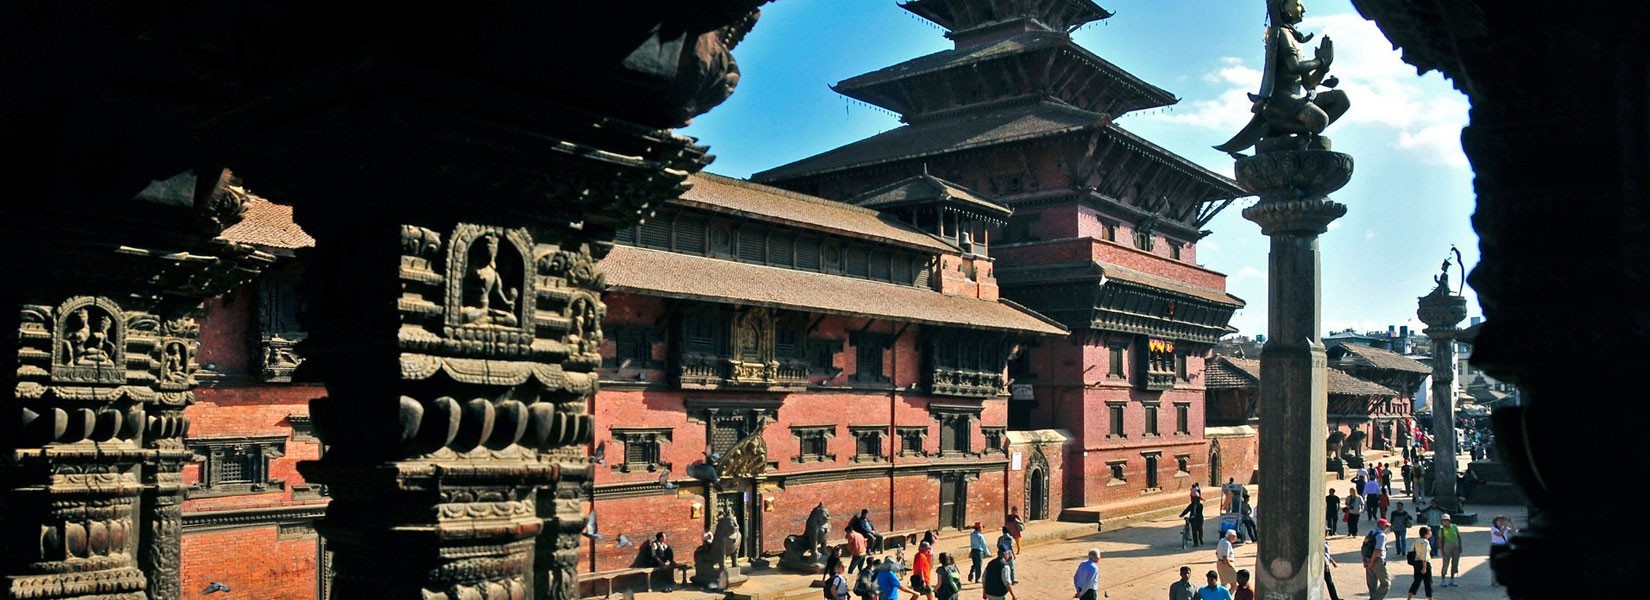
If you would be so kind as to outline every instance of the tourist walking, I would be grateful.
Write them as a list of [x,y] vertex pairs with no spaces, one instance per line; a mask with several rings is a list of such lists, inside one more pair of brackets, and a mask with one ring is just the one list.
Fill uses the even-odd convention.
[[1229,586],[1235,583],[1236,576],[1235,561],[1235,543],[1237,535],[1236,530],[1227,530],[1224,538],[1218,543],[1216,551],[1216,565],[1221,585]]
[[876,600],[879,596],[878,589],[878,575],[882,563],[882,559],[872,558],[860,571],[857,577],[853,592],[861,600]]
[[1256,523],[1253,518],[1254,509],[1250,501],[1250,495],[1246,488],[1242,494],[1240,514],[1241,516],[1241,525],[1245,528],[1247,535],[1247,539],[1252,542],[1257,539]]
[[1364,483],[1363,494],[1365,501],[1365,512],[1370,521],[1372,522],[1379,517],[1381,487],[1377,476],[1372,474]]
[[[1492,521],[1489,554],[1492,564],[1496,557],[1509,549],[1509,539],[1518,531],[1511,519],[1505,516],[1497,516]],[[1492,569],[1490,576],[1492,586],[1499,585]]]
[[1237,571],[1236,577],[1236,586],[1232,589],[1232,593],[1234,600],[1255,600],[1254,590],[1249,586],[1250,578],[1250,572],[1246,569]]
[[1013,506],[1005,519],[1005,527],[1008,533],[1012,536],[1014,544],[1014,550],[1017,554],[1022,551],[1021,544],[1021,539],[1025,527],[1025,523],[1018,511],[1018,506]]
[[970,554],[971,564],[967,581],[972,583],[980,580],[984,558],[990,550],[982,531],[982,526],[981,522],[975,522],[970,535]]
[[998,556],[985,566],[982,588],[982,595],[985,600],[1017,600],[1013,588],[1015,575],[1012,564],[1013,556],[1012,549],[999,549]]
[[1388,519],[1388,512],[1391,501],[1390,495],[1383,489],[1383,490],[1378,496],[1379,513],[1377,518],[1384,519]]
[[1330,536],[1334,535],[1336,529],[1344,514],[1341,505],[1341,501],[1334,489],[1330,489],[1325,499],[1326,535]]
[[1347,536],[1357,536],[1358,524],[1365,505],[1363,497],[1358,494],[1356,489],[1351,489],[1348,494],[1345,501],[1345,518],[1347,526]]
[[1229,590],[1218,582],[1218,575],[1216,571],[1208,571],[1206,575],[1207,583],[1205,587],[1198,588],[1195,600],[1235,600]]
[[1418,530],[1418,536],[1409,555],[1413,557],[1411,563],[1415,577],[1408,591],[1408,599],[1413,600],[1416,592],[1424,587],[1427,600],[1433,600],[1432,579],[1432,569],[1430,552],[1431,546],[1431,531],[1429,527],[1421,526]]
[[1099,549],[1089,549],[1087,556],[1087,560],[1080,563],[1075,572],[1073,583],[1076,590],[1073,597],[1078,600],[1098,600],[1099,572],[1098,567],[1101,555]]
[[1407,528],[1412,524],[1412,515],[1404,507],[1404,503],[1398,501],[1390,516],[1391,532],[1394,536],[1397,553],[1403,556],[1407,551],[1406,539],[1407,535]]
[[962,585],[960,574],[950,553],[940,553],[938,558],[940,565],[936,574],[935,595],[938,600],[952,600],[959,595]]
[[1437,573],[1442,579],[1439,587],[1453,587],[1458,586],[1458,574],[1460,558],[1462,553],[1462,538],[1459,530],[1451,521],[1450,515],[1445,514],[1440,517],[1440,524],[1436,537],[1436,541],[1442,561]]
[[864,535],[856,531],[850,531],[847,535],[847,545],[850,558],[847,572],[852,573],[868,569],[866,562],[868,555],[868,540]]
[[1326,540],[1324,543],[1324,555],[1325,561],[1324,580],[1330,600],[1340,600],[1337,593],[1332,577],[1331,569],[1339,566],[1338,563],[1334,560],[1329,548],[1329,544]]
[[1385,519],[1379,519],[1366,538],[1361,553],[1366,573],[1366,583],[1370,600],[1384,600],[1390,589],[1390,578],[1387,567],[1386,554],[1387,532],[1391,524]]
[[1388,495],[1392,495],[1391,480],[1392,482],[1392,475],[1390,467],[1382,465],[1380,472],[1380,479],[1383,492]]
[[850,600],[849,589],[845,575],[845,565],[839,558],[833,566],[829,567],[828,574],[823,587],[825,597],[829,600]]
[[1169,586],[1169,600],[1193,600],[1196,593],[1196,588],[1190,582],[1191,568],[1188,566],[1181,566],[1179,572],[1180,579]]
[[914,560],[913,568],[910,578],[910,587],[914,593],[921,594],[926,598],[933,598],[933,550],[930,542],[922,542]]
[[1002,533],[996,541],[997,548],[999,557],[1007,556],[1006,560],[1010,567],[1009,574],[1011,583],[1017,583],[1017,573],[1013,571],[1014,544],[1014,540],[1009,532],[1009,528],[1005,526]]
[[1194,498],[1180,514],[1182,518],[1188,520],[1192,536],[1192,541],[1194,546],[1200,546],[1203,542],[1204,520],[1204,506],[1202,500]]
[[878,566],[877,579],[878,592],[880,600],[898,600],[902,591],[914,594],[918,592],[906,586],[900,581],[897,568],[893,561],[885,561]]
[[843,546],[839,545],[833,545],[830,550],[826,560],[823,572],[825,580],[829,580],[831,576],[837,572],[836,566],[845,564],[842,559],[842,554],[844,550]]
[[1407,458],[1402,465],[1400,470],[1404,483],[1404,494],[1413,496],[1412,483],[1415,479],[1414,467]]

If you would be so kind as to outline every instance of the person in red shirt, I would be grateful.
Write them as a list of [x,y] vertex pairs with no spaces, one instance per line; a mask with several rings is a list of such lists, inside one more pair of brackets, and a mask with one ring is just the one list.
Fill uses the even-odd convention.
[[920,546],[913,563],[911,578],[911,588],[914,593],[922,594],[924,598],[932,600],[933,596],[933,569],[934,557],[931,543],[923,542]]
[[1236,584],[1233,589],[1233,600],[1255,600],[1255,591],[1249,586],[1250,576],[1250,572],[1245,569],[1237,571],[1236,580]]

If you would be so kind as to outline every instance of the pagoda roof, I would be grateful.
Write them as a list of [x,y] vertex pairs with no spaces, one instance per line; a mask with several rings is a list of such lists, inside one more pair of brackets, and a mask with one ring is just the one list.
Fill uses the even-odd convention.
[[864,280],[850,277],[766,266],[620,245],[600,263],[609,291],[678,299],[764,307],[1043,336],[1065,336],[1068,332],[1064,327],[1046,317],[1011,303],[944,294],[931,289]]
[[787,225],[920,249],[933,253],[956,252],[956,247],[936,237],[911,227],[890,216],[871,209],[807,195],[762,184],[706,173],[700,173],[688,176],[691,188],[670,203],[717,212],[738,214]]
[[[1092,0],[1015,0],[1019,10],[1005,14],[997,14],[967,10],[984,4],[976,0],[910,0],[900,3],[900,7],[950,31],[957,32],[986,26],[1003,21],[1030,18],[1051,29],[1071,30],[1083,24],[1111,17],[1114,13],[1107,11]],[[1001,10],[1000,3],[995,3],[994,9]]]
[[[1174,104],[1179,100],[1168,91],[1148,83],[1072,41],[1066,32],[1028,32],[986,44],[941,51],[847,79],[831,87],[834,91],[903,114],[910,114],[911,108],[905,105],[906,95],[895,88],[913,78],[953,69],[976,68],[987,62],[1010,59],[1044,51],[1067,54],[1095,77],[1103,77],[1109,81],[1107,90],[1121,87],[1121,92],[1112,92],[1118,99],[1108,104],[1113,114]],[[1064,69],[1033,68],[1029,70],[1050,78],[1050,71],[1068,71]],[[1095,106],[1096,110],[1107,108]]]
[[897,181],[866,192],[849,200],[850,204],[877,210],[888,210],[894,208],[932,204],[950,204],[963,211],[975,213],[982,217],[995,220],[1005,219],[1012,214],[1013,209],[957,184],[930,175],[924,174]]
[[[1261,360],[1225,356],[1215,356],[1205,367],[1204,382],[1207,389],[1258,389],[1261,381]],[[1345,396],[1399,396],[1396,391],[1376,383],[1361,379],[1333,367],[1325,367],[1327,390],[1330,395]]]
[[1406,372],[1416,374],[1429,374],[1433,371],[1430,366],[1424,364],[1390,351],[1354,343],[1346,343],[1330,349],[1329,353],[1332,360],[1340,360],[1345,365],[1388,371]]
[[245,210],[241,221],[223,230],[217,237],[233,242],[250,244],[265,250],[288,255],[291,251],[315,246],[315,240],[293,221],[292,206],[278,204],[251,193],[238,186],[227,186],[227,192],[243,198]]
[[1083,262],[1019,267],[999,265],[995,272],[1001,286],[1022,286],[1074,281],[1095,281],[1101,283],[1109,279],[1155,289],[1175,295],[1198,299],[1229,307],[1240,308],[1246,305],[1245,301],[1222,290],[1200,286],[1097,260]]
[[1229,178],[1222,176],[1119,127],[1104,115],[1046,100],[904,126],[806,158],[752,175],[753,181],[780,182],[899,161],[946,154],[990,146],[1098,130],[1134,152],[1146,155],[1148,159],[1169,164],[1211,185],[1214,190],[1211,196],[1198,199],[1204,202],[1240,197],[1248,195]]

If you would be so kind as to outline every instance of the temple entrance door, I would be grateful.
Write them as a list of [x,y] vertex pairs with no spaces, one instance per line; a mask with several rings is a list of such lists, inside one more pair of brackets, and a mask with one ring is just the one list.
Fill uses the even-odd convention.
[[966,480],[958,474],[948,474],[942,476],[940,480],[939,521],[938,525],[940,529],[949,528],[961,529],[965,527],[967,488]]
[[1209,453],[1209,486],[1217,486],[1221,485],[1221,467],[1219,447],[1218,443],[1210,442]]
[[[741,538],[739,553],[740,557],[749,559],[760,555],[761,549],[760,543],[761,533],[757,515],[761,512],[753,509],[752,503],[755,497],[753,492],[754,486],[743,484],[738,491],[721,492],[716,495],[717,519],[723,514],[732,515],[734,521],[739,525]],[[712,519],[712,528],[716,520]]]
[[1039,468],[1033,468],[1030,472],[1027,479],[1027,514],[1029,520],[1040,520],[1047,519],[1047,504],[1048,492],[1047,479],[1043,470]]

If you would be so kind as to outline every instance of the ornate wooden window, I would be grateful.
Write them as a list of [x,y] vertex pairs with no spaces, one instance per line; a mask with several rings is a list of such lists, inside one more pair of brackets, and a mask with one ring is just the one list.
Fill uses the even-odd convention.
[[891,381],[885,374],[883,359],[889,336],[876,333],[856,333],[851,335],[851,341],[856,350],[856,371],[853,377],[854,381],[869,383],[887,383]]
[[1177,242],[1169,241],[1167,245],[1168,245],[1170,253],[1170,258],[1174,260],[1181,260],[1182,256],[1182,245]]
[[1144,433],[1145,437],[1157,437],[1159,434],[1159,404],[1155,402],[1147,402],[1143,404],[1145,416]]
[[926,376],[931,394],[980,398],[999,397],[1005,386],[1004,373],[1007,358],[1002,339],[975,331],[942,330],[929,337],[925,361],[928,365]]
[[887,426],[849,426],[849,432],[855,439],[855,454],[853,458],[854,462],[880,462],[886,460],[883,450],[883,440],[887,435]]
[[662,466],[661,451],[663,443],[671,440],[673,432],[672,428],[649,428],[643,429],[615,428],[611,430],[615,440],[623,445],[623,460],[613,467],[622,472],[628,472],[644,470],[653,471]]
[[1108,343],[1108,368],[1107,377],[1111,379],[1127,379],[1125,367],[1126,350],[1127,345],[1120,343]]
[[290,382],[294,372],[303,359],[296,351],[296,345],[308,336],[297,322],[302,303],[296,291],[296,286],[301,274],[295,264],[290,264],[257,280],[257,301],[259,354],[262,358],[258,376],[264,382]]
[[1139,250],[1150,251],[1154,249],[1154,238],[1150,230],[1137,228],[1133,232],[1134,240],[1134,244]]
[[799,454],[791,459],[797,463],[835,461],[836,455],[829,452],[829,439],[835,436],[836,430],[836,425],[823,425],[821,426],[795,426],[791,427],[792,434],[799,440]]
[[680,334],[676,352],[676,372],[679,386],[690,389],[756,388],[780,391],[799,391],[808,384],[808,367],[802,333],[805,323],[800,315],[778,312],[764,308],[751,308],[733,312],[717,307],[703,307],[686,312],[680,319]]
[[1189,428],[1190,419],[1189,417],[1190,407],[1189,403],[1175,403],[1176,419],[1176,426],[1175,433],[1181,435],[1189,435],[1190,431]]
[[1149,338],[1142,341],[1142,354],[1146,357],[1141,366],[1142,372],[1139,382],[1140,388],[1149,391],[1161,391],[1173,388],[1176,380],[1176,356],[1175,343],[1171,340]]
[[1127,460],[1117,460],[1115,461],[1109,461],[1107,465],[1110,471],[1110,480],[1107,485],[1118,485],[1126,482],[1125,472],[1127,463]]
[[1185,382],[1189,381],[1189,358],[1186,352],[1182,351],[1174,354],[1174,367],[1176,379],[1181,382]]
[[1124,412],[1125,404],[1120,402],[1108,403],[1109,423],[1110,431],[1107,437],[1112,438],[1122,438],[1126,437],[1124,430]]
[[928,427],[896,427],[896,434],[900,439],[901,446],[899,452],[900,456],[926,456],[925,442],[928,432]]
[[940,443],[940,456],[964,456],[972,453],[972,423],[979,419],[981,410],[970,407],[936,406],[930,405],[930,413],[939,421]]
[[1117,223],[1109,221],[1102,221],[1102,239],[1115,242],[1117,235]]
[[190,488],[189,497],[199,496],[264,492],[284,489],[284,480],[270,479],[269,460],[283,456],[287,437],[282,435],[187,439],[185,443],[201,463],[199,482]]
[[981,427],[982,433],[985,440],[984,452],[995,452],[1007,455],[1007,450],[1006,427]]

